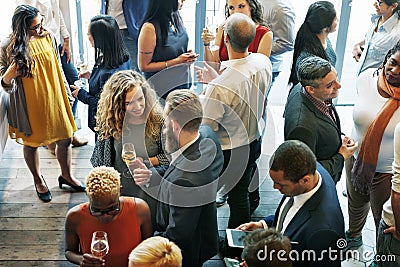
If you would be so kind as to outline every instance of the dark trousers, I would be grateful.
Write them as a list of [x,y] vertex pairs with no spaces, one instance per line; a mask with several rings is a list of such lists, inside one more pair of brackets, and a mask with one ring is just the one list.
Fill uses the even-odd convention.
[[[63,71],[69,85],[73,85],[76,80],[78,80],[78,73],[75,67],[71,62],[69,64],[67,61],[67,56],[65,52],[63,56],[61,56],[62,46],[63,45],[59,45],[59,50],[61,59],[62,67]],[[75,120],[76,116],[76,113],[77,109],[78,99],[75,99],[75,100],[72,107],[72,112]]]
[[261,151],[261,140],[258,139],[247,145],[232,149],[233,150],[223,150],[224,160],[224,164],[220,179],[220,184],[225,184],[228,192],[228,202],[230,209],[230,216],[228,224],[228,228],[235,228],[241,224],[246,223],[250,221],[250,206],[248,188],[252,177],[257,167],[256,160],[260,157]]

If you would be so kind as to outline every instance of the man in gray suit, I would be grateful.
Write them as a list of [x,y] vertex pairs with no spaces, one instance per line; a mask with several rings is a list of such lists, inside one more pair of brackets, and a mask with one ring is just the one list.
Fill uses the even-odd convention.
[[[158,193],[158,203],[156,219],[156,235],[165,237],[176,243],[181,249],[183,253],[183,267],[200,267],[207,260],[218,253],[218,234],[216,205],[215,201],[218,182],[218,177],[223,165],[223,158],[221,146],[215,133],[209,126],[200,126],[203,116],[202,107],[196,94],[188,90],[175,90],[168,95],[164,111],[166,140],[165,149],[171,156],[171,162],[162,179]],[[145,165],[136,161],[140,168],[134,170],[134,181],[139,185],[152,184],[155,177]]]

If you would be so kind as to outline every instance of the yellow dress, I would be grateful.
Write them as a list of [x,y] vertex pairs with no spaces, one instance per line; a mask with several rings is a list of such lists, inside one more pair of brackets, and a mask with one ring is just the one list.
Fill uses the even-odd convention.
[[72,112],[64,84],[58,60],[53,47],[51,36],[47,34],[46,36],[29,41],[29,48],[33,63],[32,68],[33,78],[22,78],[22,82],[24,90],[29,121],[33,133],[27,137],[17,129],[10,126],[10,134],[11,138],[15,138],[18,143],[33,147],[45,146],[59,140],[70,138],[76,130],[76,126],[73,117]]

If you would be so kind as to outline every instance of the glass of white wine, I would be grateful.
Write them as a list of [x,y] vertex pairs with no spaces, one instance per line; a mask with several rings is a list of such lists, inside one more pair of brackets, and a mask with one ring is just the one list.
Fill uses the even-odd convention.
[[93,233],[91,245],[91,251],[92,255],[99,258],[103,258],[104,257],[108,254],[109,250],[109,245],[107,235],[107,233],[103,231],[95,231]]
[[136,159],[136,152],[133,144],[131,143],[124,143],[123,145],[122,152],[121,156],[123,161],[125,162],[128,168],[128,169],[130,173],[130,168],[129,164]]

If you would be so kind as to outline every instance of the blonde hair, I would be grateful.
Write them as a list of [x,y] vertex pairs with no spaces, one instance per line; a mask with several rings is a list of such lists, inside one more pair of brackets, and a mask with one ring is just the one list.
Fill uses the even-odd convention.
[[96,118],[96,125],[95,129],[99,135],[99,140],[103,140],[112,136],[115,139],[119,139],[122,134],[122,131],[126,110],[125,102],[126,94],[136,87],[141,87],[145,98],[145,108],[144,113],[147,118],[145,130],[145,135],[151,139],[157,140],[160,126],[162,123],[162,109],[157,97],[156,93],[142,75],[135,71],[129,70],[125,70],[116,72],[109,78],[105,84],[99,100]]
[[174,243],[166,238],[158,236],[154,236],[156,237],[151,237],[145,240],[136,247],[132,251],[129,256],[129,267],[133,266],[133,264],[151,264],[152,267],[182,267],[182,257],[180,248]]
[[114,196],[120,194],[120,175],[118,171],[111,167],[100,166],[93,169],[89,174],[86,179],[86,192],[90,200],[91,199],[96,199],[110,196]]

